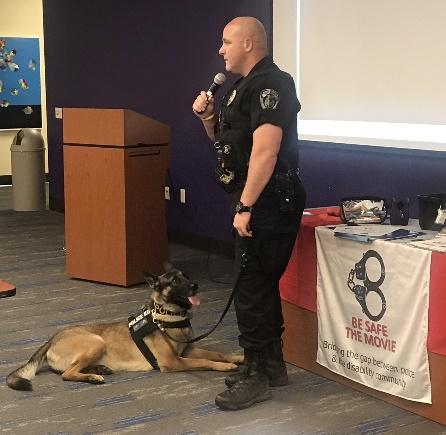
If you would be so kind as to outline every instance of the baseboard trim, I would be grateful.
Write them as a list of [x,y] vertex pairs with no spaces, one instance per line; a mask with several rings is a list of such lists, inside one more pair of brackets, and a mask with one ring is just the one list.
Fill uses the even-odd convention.
[[49,209],[54,211],[61,212],[63,213],[65,210],[64,202],[63,198],[61,201],[60,199],[49,196]]
[[11,185],[12,183],[12,176],[10,175],[0,175],[0,185]]
[[[0,186],[3,185],[9,186],[12,185],[12,175],[0,175]],[[49,182],[49,175],[47,172],[45,175],[45,181],[48,182]]]

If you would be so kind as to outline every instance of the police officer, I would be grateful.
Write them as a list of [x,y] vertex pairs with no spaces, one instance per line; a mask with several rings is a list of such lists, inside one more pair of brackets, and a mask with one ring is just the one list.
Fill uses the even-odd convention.
[[266,32],[261,22],[251,17],[238,17],[229,22],[224,29],[219,54],[223,56],[226,70],[240,76],[223,99],[219,115],[215,114],[214,100],[202,91],[193,103],[192,110],[202,121],[208,135],[215,143],[219,165],[215,174],[218,183],[233,196],[233,225],[236,231],[235,256],[237,274],[234,301],[238,325],[240,331],[239,342],[245,353],[245,369],[229,376],[224,380],[229,388],[216,396],[215,402],[221,409],[241,409],[268,399],[270,395],[269,387],[285,385],[288,379],[282,352],[281,337],[284,328],[279,289],[279,280],[285,270],[293,248],[305,203],[305,192],[298,175],[297,126],[297,114],[300,109],[293,80],[290,75],[280,70],[268,55]]

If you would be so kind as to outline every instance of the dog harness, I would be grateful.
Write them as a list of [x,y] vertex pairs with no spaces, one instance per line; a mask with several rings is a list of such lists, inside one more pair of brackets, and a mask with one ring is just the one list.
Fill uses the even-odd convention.
[[191,327],[190,320],[187,318],[183,320],[171,322],[157,320],[152,316],[158,312],[164,315],[185,315],[185,310],[181,313],[176,313],[166,310],[155,303],[154,308],[150,308],[148,305],[143,306],[140,312],[136,314],[132,314],[128,319],[128,323],[129,331],[133,340],[141,352],[154,369],[159,370],[158,362],[150,349],[146,344],[143,339],[158,329],[163,332],[167,329],[178,328],[184,328]]

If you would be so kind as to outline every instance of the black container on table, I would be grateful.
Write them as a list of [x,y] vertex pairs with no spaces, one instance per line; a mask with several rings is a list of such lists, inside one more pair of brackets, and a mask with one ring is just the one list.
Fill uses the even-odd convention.
[[446,225],[442,224],[436,224],[435,222],[438,215],[438,208],[446,208],[446,193],[432,193],[434,194],[418,195],[419,207],[419,224],[422,229],[429,230],[434,230],[439,231]]

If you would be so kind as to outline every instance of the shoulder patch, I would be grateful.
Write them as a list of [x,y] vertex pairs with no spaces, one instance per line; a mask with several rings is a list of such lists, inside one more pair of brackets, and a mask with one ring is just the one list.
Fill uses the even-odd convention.
[[279,94],[276,90],[272,89],[263,89],[260,94],[260,104],[263,110],[264,109],[276,109],[280,100]]

